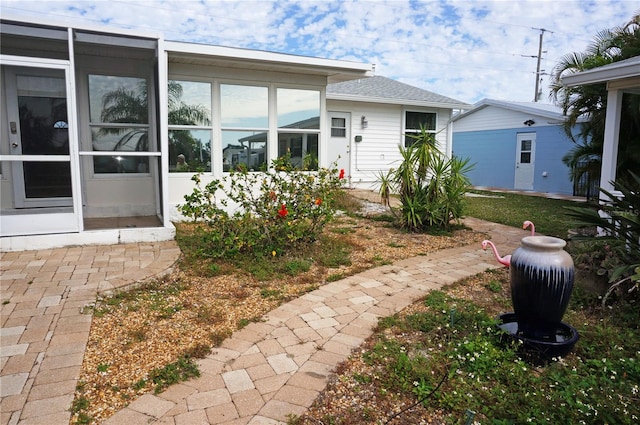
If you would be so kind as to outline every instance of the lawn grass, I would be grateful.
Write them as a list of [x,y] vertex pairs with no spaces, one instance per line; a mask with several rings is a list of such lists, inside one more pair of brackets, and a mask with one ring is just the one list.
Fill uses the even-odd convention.
[[564,207],[571,206],[582,206],[586,204],[573,201],[553,199],[536,196],[501,192],[492,192],[474,190],[470,193],[483,196],[467,196],[466,201],[465,215],[515,227],[521,227],[525,220],[530,220],[536,225],[536,232],[546,235],[558,237],[563,239],[567,239],[567,231],[575,227],[572,219],[565,214]]

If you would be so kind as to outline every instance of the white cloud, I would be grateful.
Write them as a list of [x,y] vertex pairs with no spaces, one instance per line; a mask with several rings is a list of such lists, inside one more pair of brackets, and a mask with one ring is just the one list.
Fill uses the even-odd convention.
[[[533,100],[536,64],[540,28],[544,28],[542,68],[547,75],[561,56],[574,51],[583,51],[599,30],[622,25],[640,10],[637,2],[629,0],[499,1],[448,0],[444,1],[375,0],[329,1],[194,1],[190,0],[106,1],[23,1],[0,0],[3,15],[28,15],[38,18],[94,25],[103,24],[116,28],[130,28],[164,33],[166,39],[233,46],[337,59],[354,60],[376,64],[377,73],[472,104],[485,97],[522,101]],[[543,75],[543,101],[547,101],[549,76]]]

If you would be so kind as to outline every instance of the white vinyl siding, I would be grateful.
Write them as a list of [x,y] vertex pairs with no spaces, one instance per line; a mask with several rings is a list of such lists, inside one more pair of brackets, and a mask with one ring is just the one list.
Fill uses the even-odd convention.
[[[366,183],[376,183],[380,171],[385,172],[392,168],[397,168],[401,161],[399,148],[404,142],[404,114],[406,110],[421,112],[432,112],[437,114],[436,133],[436,139],[438,147],[442,152],[447,152],[447,134],[446,127],[452,110],[446,109],[425,108],[413,107],[409,108],[400,105],[332,100],[327,100],[327,110],[350,112],[352,117],[351,126],[352,147],[350,152],[351,158],[351,180],[353,184]],[[361,123],[361,116],[365,116],[368,123],[367,128],[363,129]],[[354,142],[355,136],[362,136],[362,142]],[[371,188],[367,185],[362,187]]]
[[535,121],[534,125],[548,125],[549,118],[537,116],[532,114],[500,108],[493,106],[488,106],[469,114],[453,122],[453,132],[475,131],[492,130],[518,128],[526,127],[524,122],[531,119]]

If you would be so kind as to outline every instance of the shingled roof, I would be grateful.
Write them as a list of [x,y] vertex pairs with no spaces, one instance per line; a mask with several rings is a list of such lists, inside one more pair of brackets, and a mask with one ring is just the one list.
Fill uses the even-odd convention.
[[331,84],[327,85],[327,98],[335,100],[344,100],[420,106],[459,109],[467,109],[472,106],[466,103],[413,86],[399,82],[389,78],[381,76],[373,76],[375,77],[365,78]]
[[[453,122],[475,113],[487,107],[495,107],[503,109],[515,111],[542,117],[559,122],[563,122],[566,118],[562,109],[554,105],[535,102],[526,102],[508,101],[485,98],[473,105],[473,108],[456,115],[452,118]],[[579,122],[585,121],[583,118]]]

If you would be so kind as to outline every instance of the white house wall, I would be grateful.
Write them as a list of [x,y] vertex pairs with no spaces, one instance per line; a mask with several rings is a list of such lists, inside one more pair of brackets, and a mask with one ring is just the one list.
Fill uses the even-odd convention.
[[558,120],[553,120],[543,117],[517,111],[509,110],[492,106],[487,106],[463,117],[453,123],[453,131],[458,132],[507,129],[523,127],[526,120],[533,119],[535,122],[534,126],[541,125],[558,124]]
[[[397,168],[401,161],[399,146],[404,143],[403,126],[404,112],[408,110],[412,111],[437,112],[437,129],[436,140],[441,151],[447,152],[447,126],[451,113],[450,109],[438,109],[378,103],[358,102],[335,100],[327,100],[327,110],[331,112],[351,112],[351,184],[356,187],[367,189],[375,188],[380,172],[385,172],[392,168]],[[365,116],[368,123],[367,128],[363,129],[361,123],[361,116]],[[355,142],[355,136],[362,136],[362,142]]]

